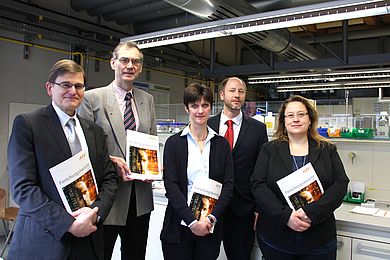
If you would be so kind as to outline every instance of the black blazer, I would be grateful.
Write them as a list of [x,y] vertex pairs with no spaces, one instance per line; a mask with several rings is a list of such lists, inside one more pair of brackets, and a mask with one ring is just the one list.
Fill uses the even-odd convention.
[[[57,115],[53,107],[50,105],[31,113],[18,115],[15,119],[12,132],[8,146],[8,156],[10,185],[12,194],[15,201],[20,207],[12,242],[9,251],[8,258],[13,259],[66,259],[72,243],[78,239],[66,231],[75,220],[65,209],[49,171],[49,169],[72,156],[67,140]],[[98,196],[92,207],[96,206],[100,209],[98,213],[104,220],[111,209],[118,186],[117,175],[109,157],[103,129],[91,122],[79,117],[79,120],[85,136],[89,151],[89,156],[94,170],[99,192]],[[99,258],[103,260],[103,230],[99,227],[97,231],[91,234],[94,249]]]
[[[188,180],[187,175],[188,151],[187,136],[180,136],[181,132],[168,138],[164,148],[164,173],[163,177],[168,203],[164,219],[163,226],[160,237],[162,241],[172,243],[177,243],[181,241],[181,237],[183,230],[189,228],[180,224],[182,219],[187,225],[196,220],[187,203],[187,190]],[[221,136],[215,135],[211,140],[209,164],[209,178],[222,183],[222,190],[220,196],[212,213],[217,219],[214,233],[207,236],[210,240],[219,241],[222,239],[222,216],[232,197],[233,193],[233,170],[231,152],[228,142]]]
[[[268,141],[267,133],[265,124],[249,117],[243,116],[242,124],[240,130],[237,141],[232,151],[234,172],[234,194],[230,204],[230,208],[236,216],[242,216],[250,214],[255,210],[255,201],[251,189],[250,179],[252,176],[255,164],[258,156],[261,150],[262,145]],[[211,128],[218,133],[219,133],[220,118],[222,114],[219,114],[209,119],[208,123]]]
[[[255,172],[252,178],[253,190],[254,196],[262,211],[258,221],[257,228],[259,235],[267,240],[279,245],[284,248],[289,248],[294,247],[295,239],[297,233],[288,227],[287,223],[292,212],[283,196],[283,195],[276,183],[280,179],[290,174],[293,170],[293,160],[289,149],[289,145],[287,141],[274,140],[264,145],[258,158],[255,168]],[[324,189],[324,193],[318,201],[305,205],[303,209],[307,215],[312,221],[312,225],[309,229],[302,233],[302,246],[308,248],[313,248],[320,247],[336,239],[336,231],[335,220],[333,212],[341,205],[343,198],[347,191],[347,187],[349,180],[346,174],[341,160],[334,145],[326,142],[321,142],[321,147],[318,147],[316,142],[309,140],[309,151],[307,162],[311,162],[317,174]]]

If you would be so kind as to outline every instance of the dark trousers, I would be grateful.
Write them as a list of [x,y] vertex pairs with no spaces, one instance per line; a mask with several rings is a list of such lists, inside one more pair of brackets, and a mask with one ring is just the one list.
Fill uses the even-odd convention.
[[[99,259],[98,255],[97,257],[97,252],[95,252],[91,236],[86,236],[88,237],[77,238],[79,237],[72,237],[71,246],[71,247],[67,260],[74,260],[93,259]],[[103,255],[103,252],[99,251],[101,252],[100,260]]]
[[259,243],[260,248],[263,255],[266,260],[336,260],[336,249],[329,252],[323,254],[309,255],[294,255],[285,253],[275,249],[269,246],[265,243],[260,240]]
[[241,217],[235,216],[229,207],[224,214],[223,219],[223,243],[225,252],[228,260],[250,260],[250,257],[254,242],[255,234],[253,227],[255,219],[255,216],[253,212],[248,215]]
[[214,260],[218,258],[220,249],[220,242],[215,241],[211,241],[208,237],[199,237],[194,235],[189,228],[185,228],[180,243],[172,243],[162,242],[162,247],[164,258],[164,260]]
[[104,231],[105,239],[104,244],[105,260],[111,260],[113,250],[118,234],[121,239],[121,260],[144,260],[145,258],[146,249],[148,234],[149,227],[150,213],[145,214],[137,217],[136,210],[136,203],[135,188],[133,185],[128,215],[127,217],[126,226],[104,225]]

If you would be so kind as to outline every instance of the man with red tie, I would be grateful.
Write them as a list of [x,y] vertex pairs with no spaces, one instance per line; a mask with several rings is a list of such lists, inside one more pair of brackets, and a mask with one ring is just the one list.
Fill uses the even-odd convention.
[[252,194],[250,181],[257,158],[263,144],[268,141],[265,124],[244,115],[241,111],[245,101],[246,89],[246,85],[244,81],[236,77],[231,77],[223,80],[221,86],[220,97],[224,104],[223,111],[219,114],[209,119],[208,124],[214,130],[229,141],[232,150],[234,169],[234,193],[233,198],[223,218],[223,226],[224,234],[223,241],[224,247],[228,260],[249,260],[255,237],[254,225],[256,220],[256,205]]

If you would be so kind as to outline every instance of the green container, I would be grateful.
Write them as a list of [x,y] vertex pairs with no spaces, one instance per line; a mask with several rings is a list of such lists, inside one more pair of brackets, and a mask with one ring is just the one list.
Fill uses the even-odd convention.
[[346,202],[348,201],[349,193],[348,191],[343,198],[343,201]]
[[360,138],[365,138],[370,139],[368,138],[373,138],[373,129],[369,128],[357,128],[356,130],[355,137]]
[[348,192],[348,196],[347,200],[348,202],[357,203],[363,203],[364,201],[365,194],[363,193],[362,193],[358,196],[352,197],[352,196],[351,192]]
[[356,133],[357,129],[355,128],[342,128],[340,132],[340,137],[345,138],[352,138],[356,137]]

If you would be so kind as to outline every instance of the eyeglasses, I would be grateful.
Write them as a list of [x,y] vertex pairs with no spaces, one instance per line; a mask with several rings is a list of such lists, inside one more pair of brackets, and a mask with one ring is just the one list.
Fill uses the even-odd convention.
[[140,66],[143,62],[143,60],[138,58],[132,58],[122,57],[117,60],[121,63],[121,64],[126,66],[127,65],[128,65],[131,61],[132,65],[136,66]]
[[299,113],[294,114],[296,113],[291,113],[285,114],[285,118],[291,119],[295,119],[293,118],[298,117],[300,119],[309,114],[307,113],[309,112],[297,112]]
[[85,85],[80,83],[73,84],[69,82],[59,82],[61,83],[52,82],[52,83],[61,87],[62,89],[67,90],[71,89],[74,86],[77,91],[80,91],[85,89]]

